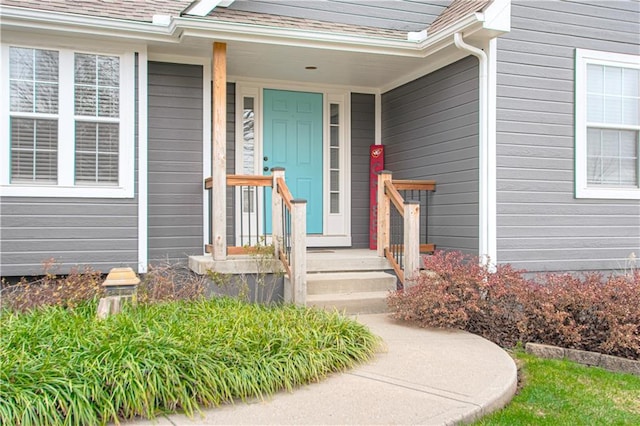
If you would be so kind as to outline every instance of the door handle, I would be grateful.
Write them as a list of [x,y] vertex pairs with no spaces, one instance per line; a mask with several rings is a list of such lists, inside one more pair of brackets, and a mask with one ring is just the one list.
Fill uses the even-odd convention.
[[270,169],[266,166],[264,166],[263,168],[263,172],[264,170],[265,172],[269,170]]

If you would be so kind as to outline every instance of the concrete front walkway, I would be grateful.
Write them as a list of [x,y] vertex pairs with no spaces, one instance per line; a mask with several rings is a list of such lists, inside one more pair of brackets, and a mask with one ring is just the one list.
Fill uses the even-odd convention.
[[277,425],[372,425],[376,424],[429,425],[453,424],[478,418],[505,405],[515,393],[517,382],[517,371],[514,361],[501,348],[480,337],[460,331],[448,331],[416,328],[390,319],[387,314],[360,315],[357,320],[365,324],[385,341],[385,349],[371,362],[344,373],[332,375],[322,382],[304,386],[291,393],[280,392],[264,401],[240,402],[207,410],[191,419],[183,415],[172,415],[151,421],[135,421],[130,425],[220,425],[224,424]]

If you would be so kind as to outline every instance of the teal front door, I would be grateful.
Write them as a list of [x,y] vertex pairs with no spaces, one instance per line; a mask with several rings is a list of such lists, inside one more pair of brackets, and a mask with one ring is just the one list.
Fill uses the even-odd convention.
[[[323,101],[322,94],[279,90],[265,89],[263,94],[264,110],[263,153],[263,166],[268,170],[274,167],[285,167],[285,179],[293,197],[307,200],[307,234],[323,234]],[[271,217],[271,202],[269,196],[266,201],[267,217]],[[267,220],[267,233],[271,232],[271,223]]]

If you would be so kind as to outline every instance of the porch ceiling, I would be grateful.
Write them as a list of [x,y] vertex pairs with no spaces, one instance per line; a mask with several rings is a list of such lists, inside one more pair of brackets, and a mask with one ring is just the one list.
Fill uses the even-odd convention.
[[[227,72],[229,80],[270,80],[301,84],[332,86],[346,86],[355,90],[362,89],[385,91],[410,81],[433,70],[462,58],[466,55],[448,43],[435,53],[426,57],[368,52],[342,50],[238,41],[227,41]],[[166,46],[150,46],[149,53],[182,55],[191,56],[210,56],[213,39],[206,40],[195,37],[182,37],[180,45]],[[310,70],[305,67],[317,67]]]

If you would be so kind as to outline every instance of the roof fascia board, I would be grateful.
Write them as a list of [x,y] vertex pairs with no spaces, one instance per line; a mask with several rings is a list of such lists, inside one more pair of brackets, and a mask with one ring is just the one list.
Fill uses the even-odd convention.
[[130,38],[148,41],[178,42],[174,35],[176,28],[174,21],[166,26],[157,25],[150,23],[130,21],[111,18],[95,17],[57,12],[2,6],[0,10],[0,16],[3,28],[22,27],[27,27],[31,29],[42,29],[86,34],[93,35]]

